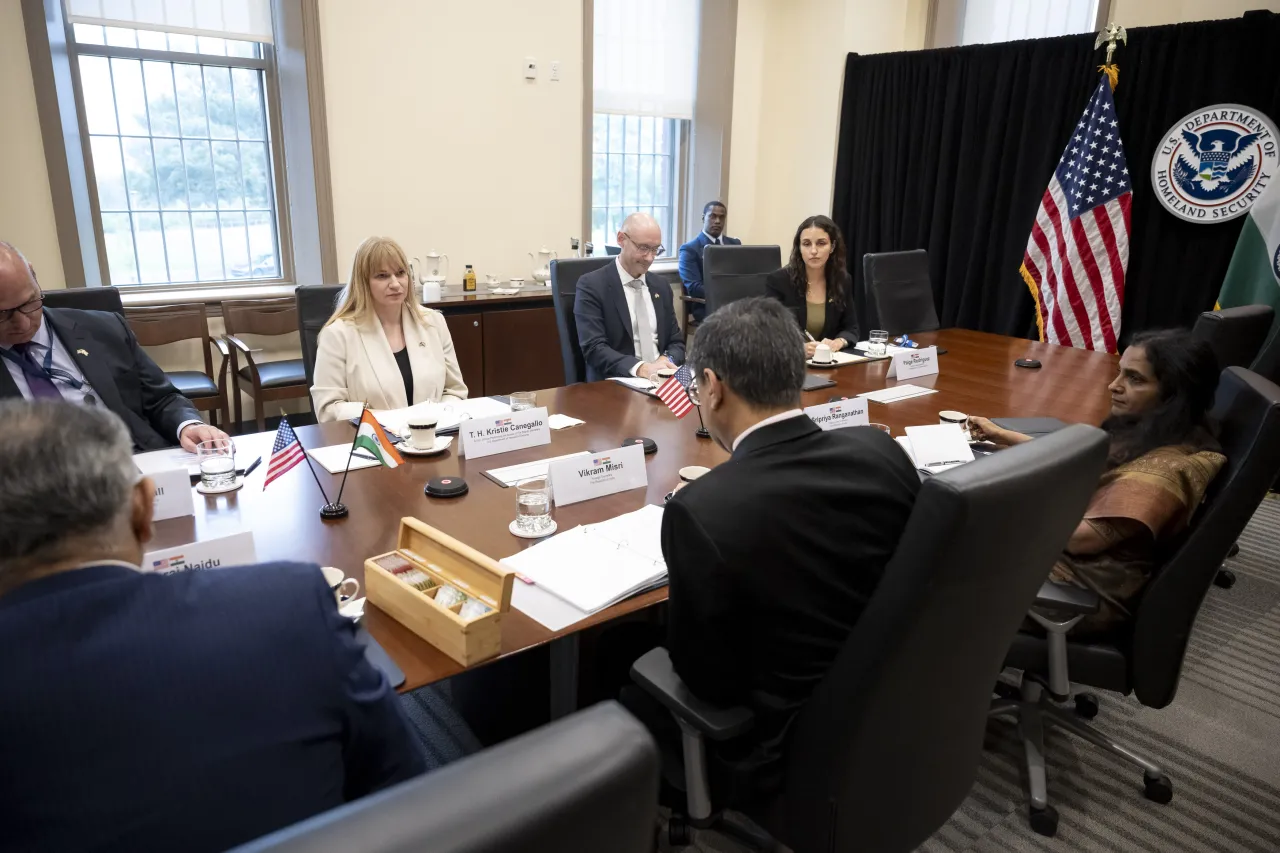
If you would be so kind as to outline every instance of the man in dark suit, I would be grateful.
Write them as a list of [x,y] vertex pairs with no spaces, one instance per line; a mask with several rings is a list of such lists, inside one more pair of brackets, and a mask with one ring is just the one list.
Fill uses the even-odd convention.
[[[699,235],[679,248],[679,271],[687,296],[704,299],[702,251],[708,245],[741,245],[741,240],[724,235],[728,210],[721,201],[710,201],[703,207],[703,228]],[[690,303],[690,311],[696,321],[701,322],[705,315],[705,305],[698,303]]]
[[581,277],[577,285],[574,310],[579,342],[586,365],[587,381],[629,376],[649,378],[662,368],[673,368],[683,363],[685,350],[684,339],[674,312],[672,291],[665,279],[648,271],[654,260],[663,251],[661,229],[656,220],[647,213],[632,213],[625,221],[616,238],[621,250],[614,263]]
[[124,318],[111,312],[43,308],[43,296],[34,269],[15,247],[0,241],[0,355],[6,368],[0,372],[0,398],[65,399],[73,402],[103,405],[127,424],[135,450],[148,451],[179,444],[190,452],[202,441],[227,437],[221,430],[204,424],[191,402],[181,395],[150,357],[143,352]]
[[726,745],[726,755],[777,769],[789,724],[829,669],[878,584],[909,517],[921,481],[906,455],[887,434],[869,426],[823,431],[800,410],[805,369],[803,340],[791,314],[776,300],[756,298],[734,302],[708,317],[694,338],[690,360],[695,376],[693,396],[714,439],[732,458],[677,492],[665,508],[661,542],[669,573],[668,649],[676,671],[697,697],[723,706],[748,705],[757,713],[754,729],[737,742]]
[[317,566],[283,563],[168,574],[142,572],[143,544],[150,536],[155,486],[134,469],[126,427],[103,409],[51,400],[0,401],[0,471],[0,716],[0,810],[5,815],[0,850],[98,851],[221,851],[419,774],[427,763],[387,679],[370,665]]

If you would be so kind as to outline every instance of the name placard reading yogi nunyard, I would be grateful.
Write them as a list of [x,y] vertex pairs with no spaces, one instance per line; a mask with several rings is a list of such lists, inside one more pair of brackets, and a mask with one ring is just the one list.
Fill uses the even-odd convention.
[[141,567],[146,571],[165,572],[196,571],[256,563],[256,554],[252,531],[244,531],[238,533],[167,549],[145,553]]
[[581,454],[551,461],[548,467],[556,506],[562,506],[623,491],[647,487],[647,474],[642,445],[634,444],[598,453]]
[[831,430],[869,424],[867,400],[860,398],[852,398],[845,400],[812,406],[803,409],[806,415],[824,430]]
[[536,446],[549,444],[551,440],[546,407],[496,416],[486,416],[462,421],[459,430],[464,456],[469,459],[479,458],[505,452]]
[[886,378],[903,380],[923,376],[939,374],[937,350],[936,345],[917,350],[910,350],[897,353],[892,356]]

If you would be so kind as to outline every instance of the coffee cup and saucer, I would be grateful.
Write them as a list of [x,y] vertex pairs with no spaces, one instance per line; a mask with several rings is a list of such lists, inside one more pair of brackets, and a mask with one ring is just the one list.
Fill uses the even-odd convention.
[[341,614],[354,620],[360,619],[363,615],[365,597],[358,597],[361,585],[357,579],[345,577],[344,571],[336,567],[326,566],[321,569],[326,582],[333,594]]
[[832,349],[828,344],[819,343],[815,348],[813,356],[808,360],[808,364],[812,366],[823,367],[833,366],[836,362]]
[[409,435],[400,443],[398,450],[404,454],[418,456],[432,456],[443,452],[449,448],[453,440],[453,436],[437,436],[436,431],[436,420],[415,420],[408,423]]

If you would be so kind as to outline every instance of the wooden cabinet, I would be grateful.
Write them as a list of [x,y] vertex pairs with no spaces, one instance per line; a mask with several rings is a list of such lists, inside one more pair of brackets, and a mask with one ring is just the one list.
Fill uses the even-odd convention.
[[484,344],[483,339],[484,315],[480,313],[444,313],[445,318],[457,357],[464,381],[468,387],[469,397],[485,396]]
[[485,395],[504,395],[516,391],[531,391],[556,387],[564,381],[554,308],[539,307],[526,309],[486,312],[484,323],[484,361]]

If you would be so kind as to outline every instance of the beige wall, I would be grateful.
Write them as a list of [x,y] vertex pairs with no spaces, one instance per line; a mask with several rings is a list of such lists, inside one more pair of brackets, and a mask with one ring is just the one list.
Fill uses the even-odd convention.
[[19,0],[0,0],[0,129],[0,208],[0,239],[17,246],[37,270],[42,285],[50,289],[64,287],[63,272],[35,98],[21,9]]
[[1280,12],[1280,2],[1276,0],[1205,0],[1111,0],[1110,19],[1126,27],[1152,26],[1193,21],[1238,17],[1245,11],[1259,9]]
[[[473,264],[481,281],[486,273],[529,276],[532,266],[526,252],[545,246],[566,255],[570,237],[581,232],[582,176],[582,0],[487,0],[483,3],[460,0],[380,0],[376,3],[323,0],[320,5],[339,270],[345,282],[354,250],[366,236],[378,234],[396,237],[412,257],[434,250],[450,255],[449,280],[460,281],[464,263]],[[523,79],[524,57],[538,59],[538,80]],[[550,82],[550,62],[560,61],[560,82]]]

